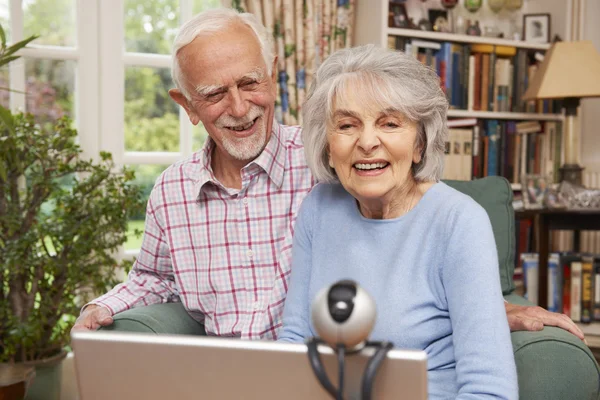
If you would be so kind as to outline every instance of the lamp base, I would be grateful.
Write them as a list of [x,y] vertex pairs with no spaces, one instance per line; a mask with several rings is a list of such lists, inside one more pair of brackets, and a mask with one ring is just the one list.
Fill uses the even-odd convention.
[[560,181],[567,181],[574,184],[581,186],[582,184],[582,172],[584,168],[576,164],[565,164],[559,169],[560,173]]

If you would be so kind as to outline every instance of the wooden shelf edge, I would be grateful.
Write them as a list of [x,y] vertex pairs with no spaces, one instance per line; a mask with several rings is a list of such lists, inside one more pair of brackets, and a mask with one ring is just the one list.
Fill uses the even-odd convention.
[[473,36],[461,34],[445,33],[412,29],[394,28],[387,27],[386,31],[388,35],[426,39],[441,41],[484,44],[507,46],[544,51],[549,49],[551,45],[547,44],[532,43],[523,41],[519,41],[497,38],[478,36]]
[[565,117],[561,114],[552,114],[530,113],[502,112],[485,111],[463,110],[450,109],[448,112],[448,117],[465,117],[489,119],[498,119],[521,120],[532,120],[555,121],[563,121]]

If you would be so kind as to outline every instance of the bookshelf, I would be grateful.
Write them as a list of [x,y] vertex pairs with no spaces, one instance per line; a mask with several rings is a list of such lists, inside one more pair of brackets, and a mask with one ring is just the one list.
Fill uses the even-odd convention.
[[461,34],[435,32],[431,31],[425,31],[412,29],[392,28],[387,27],[383,30],[385,34],[385,40],[383,44],[387,44],[387,36],[398,36],[428,40],[478,44],[487,44],[499,46],[505,46],[528,49],[535,50],[545,51],[550,48],[550,44],[541,44],[497,38],[478,36],[473,36]]
[[[434,41],[467,44],[475,44],[512,47],[534,51],[538,50],[544,52],[550,48],[550,44],[542,44],[498,38],[450,33],[388,27],[388,20],[389,0],[356,0],[356,30],[354,38],[354,45],[374,44],[383,47],[388,47],[388,36]],[[452,118],[465,118],[492,119],[521,121],[526,120],[549,121],[563,121],[563,114],[559,114],[489,111],[478,111],[467,109],[451,109],[447,115]]]
[[448,112],[448,116],[454,118],[467,118],[490,119],[520,120],[556,121],[563,121],[565,117],[561,114],[526,113],[506,112],[478,111],[450,109]]

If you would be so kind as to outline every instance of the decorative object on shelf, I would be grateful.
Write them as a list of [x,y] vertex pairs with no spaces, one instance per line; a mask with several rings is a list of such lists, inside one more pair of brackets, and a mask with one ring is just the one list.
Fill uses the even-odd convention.
[[418,29],[425,31],[431,31],[433,30],[433,26],[431,22],[427,19],[424,18],[420,19],[418,25]]
[[523,40],[529,42],[542,43],[546,43],[550,42],[550,37],[551,23],[550,14],[547,13],[543,14],[523,14]]
[[469,23],[466,32],[467,35],[476,36],[481,36],[481,29],[479,23],[480,22],[476,20],[472,23]]
[[566,181],[561,182],[558,192],[559,197],[564,204],[569,209],[600,209],[600,189],[589,189],[582,186]]
[[562,209],[567,208],[566,203],[561,195],[557,189],[551,187],[547,190],[544,202],[544,206],[549,209]]
[[429,21],[431,22],[433,31],[442,32],[450,32],[450,27],[448,19],[448,11],[444,10],[432,9],[428,10]]
[[465,23],[465,19],[460,15],[455,18],[452,24],[453,29],[453,33],[460,34],[465,34],[466,27]]
[[454,8],[457,5],[458,1],[459,0],[441,0],[441,5],[445,8],[449,10]]
[[389,27],[402,28],[409,28],[409,20],[405,4],[395,1],[390,3],[389,8],[390,12],[389,13],[390,15],[388,23]]
[[498,38],[503,37],[503,33],[499,30],[497,26],[493,25],[489,25],[484,28],[483,36],[488,37],[494,38]]
[[498,13],[504,6],[506,2],[506,0],[488,0],[488,5],[489,7],[494,13]]
[[477,11],[481,8],[482,4],[482,0],[465,0],[464,2],[464,6],[469,12],[473,12],[473,13]]
[[581,98],[592,97],[600,97],[600,55],[591,41],[581,41],[577,42],[555,42],[546,54],[523,97],[524,100],[543,99],[563,99],[563,106],[565,110],[564,131],[564,164],[560,169],[561,180],[581,185],[583,168],[579,164],[578,148],[579,144],[579,132],[577,116],[577,110]]
[[522,194],[525,209],[539,209],[544,208],[544,200],[550,185],[551,181],[548,177],[537,174],[530,174],[522,176]]
[[520,10],[523,5],[523,0],[506,0],[505,6],[504,6],[507,10],[512,11]]

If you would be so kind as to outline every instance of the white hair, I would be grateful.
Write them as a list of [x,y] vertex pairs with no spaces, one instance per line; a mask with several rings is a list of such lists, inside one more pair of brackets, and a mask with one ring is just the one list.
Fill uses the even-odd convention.
[[335,111],[335,101],[348,94],[348,90],[360,91],[360,101],[367,107],[377,106],[381,109],[393,109],[417,123],[417,134],[416,147],[421,149],[421,161],[412,167],[412,172],[416,182],[439,181],[443,172],[445,143],[448,133],[446,121],[448,106],[448,102],[440,84],[439,78],[434,70],[425,66],[412,56],[399,52],[367,45],[338,51],[327,58],[318,69],[311,84],[303,110],[303,131],[302,135],[307,163],[316,179],[322,182],[334,182],[338,180],[334,170],[329,165],[327,135],[327,128]]
[[267,68],[267,73],[270,75],[272,71],[272,65],[274,57],[272,51],[271,40],[265,28],[256,18],[253,14],[247,13],[240,13],[234,9],[224,8],[206,10],[196,15],[182,26],[174,40],[172,52],[172,78],[176,86],[189,101],[190,93],[184,82],[183,75],[180,65],[181,60],[177,53],[184,47],[189,44],[197,37],[202,34],[219,32],[224,30],[231,25],[235,23],[240,23],[250,27],[256,36],[259,42],[263,58]]

